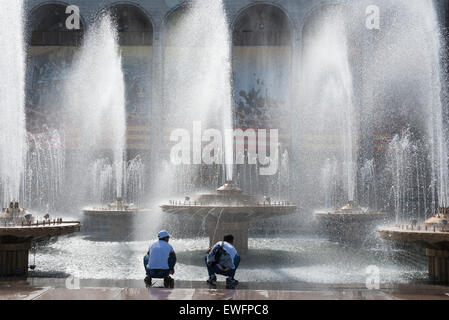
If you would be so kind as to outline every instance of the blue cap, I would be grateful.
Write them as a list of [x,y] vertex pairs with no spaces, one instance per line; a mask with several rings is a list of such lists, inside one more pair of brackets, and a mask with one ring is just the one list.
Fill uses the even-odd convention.
[[160,231],[158,234],[158,238],[160,239],[164,239],[162,238],[169,237],[170,239],[171,235],[165,230]]

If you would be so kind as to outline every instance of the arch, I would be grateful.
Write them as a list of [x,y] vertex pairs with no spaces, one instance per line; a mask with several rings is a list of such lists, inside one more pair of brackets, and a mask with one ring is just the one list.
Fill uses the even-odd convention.
[[150,14],[138,4],[127,1],[119,1],[121,2],[116,2],[102,9],[97,15],[98,16],[106,12],[110,13],[115,20],[116,21],[119,35],[119,44],[122,46],[151,46],[153,43],[153,20]]
[[[236,16],[232,24],[232,54],[234,90],[233,94],[235,110],[235,121],[238,126],[244,128],[265,128],[272,125],[279,128],[286,127],[281,115],[290,113],[291,78],[294,28],[291,20],[284,9],[278,5],[266,2],[256,2],[241,9]],[[288,141],[280,141],[287,146]]]
[[300,30],[301,36],[304,42],[304,38],[306,34],[309,30],[307,29],[313,27],[314,22],[312,21],[316,18],[320,18],[320,15],[324,14],[326,10],[331,10],[340,9],[344,8],[344,4],[341,3],[337,0],[338,1],[333,1],[326,3],[322,3],[313,7],[313,8],[306,13],[302,22]]
[[257,2],[249,5],[241,9],[237,14],[231,26],[232,30],[233,46],[243,46],[247,45],[256,46],[283,45],[289,45],[293,42],[294,26],[285,9],[277,4],[266,2]]
[[182,15],[183,12],[188,9],[189,4],[190,3],[186,1],[182,1],[182,2],[170,9],[165,15],[163,19],[162,25],[164,29],[165,28],[168,27],[169,24],[171,19],[176,18],[177,15]]
[[162,37],[164,46],[171,45],[179,45],[175,43],[170,35],[170,28],[174,27],[177,22],[184,17],[186,12],[189,8],[189,2],[183,1],[171,9],[167,12],[163,19],[162,28],[162,32],[163,36]]
[[[307,48],[309,39],[313,39],[314,35],[313,34],[315,28],[321,26],[321,22],[323,17],[325,17],[328,12],[333,12],[344,11],[348,9],[348,5],[335,1],[330,1],[330,2],[323,4],[318,5],[312,8],[305,16],[302,23],[301,30],[301,40],[302,38],[301,52],[304,53],[304,50]],[[361,50],[357,41],[357,40],[351,37],[348,37],[348,48],[350,57],[357,59],[361,59]]]
[[68,30],[66,27],[66,20],[69,15],[65,12],[70,3],[58,1],[48,1],[37,6],[30,10],[28,22],[28,29],[30,30],[31,34],[29,41],[31,46],[77,46],[81,44],[85,28],[85,23],[82,17],[80,17],[80,30]]

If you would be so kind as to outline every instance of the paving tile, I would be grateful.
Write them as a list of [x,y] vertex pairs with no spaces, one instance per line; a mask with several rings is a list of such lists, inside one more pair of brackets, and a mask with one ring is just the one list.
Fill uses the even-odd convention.
[[120,292],[124,289],[120,288],[103,288],[81,289],[54,288],[47,291],[41,295],[36,298],[36,300],[115,300],[119,298]]
[[156,281],[151,288],[145,286],[144,281],[130,280],[91,280],[85,279],[80,282],[80,289],[68,289],[65,285],[65,279],[42,279],[14,280],[0,282],[0,300],[23,300],[27,299],[48,300],[393,300],[449,300],[449,286],[424,284],[405,284],[397,285],[391,284],[383,287],[379,290],[369,290],[360,284],[335,285],[292,283],[288,284],[276,283],[255,284],[249,283],[243,283],[232,290],[225,289],[224,284],[220,283],[216,288],[207,287],[204,282],[186,281],[175,281],[175,289],[165,289],[161,281]]

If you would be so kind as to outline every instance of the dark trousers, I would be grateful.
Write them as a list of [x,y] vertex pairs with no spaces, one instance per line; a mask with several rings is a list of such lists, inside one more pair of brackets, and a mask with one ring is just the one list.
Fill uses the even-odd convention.
[[[156,279],[169,277],[171,269],[148,269],[147,267],[149,260],[149,255],[145,255],[144,260],[144,265],[146,272],[147,276],[151,278],[158,278]],[[168,263],[169,263],[169,267],[173,269],[176,262],[172,255],[170,255]]]
[[226,271],[224,271],[216,264],[213,266],[209,266],[207,263],[207,256],[206,254],[205,259],[205,260],[209,276],[210,277],[214,276],[217,274],[229,277],[230,278],[234,278],[235,274],[240,262],[240,256],[236,255],[234,259],[234,263],[235,269],[231,269]]
[[147,269],[147,276],[151,277],[149,278],[158,279],[165,278],[169,277],[170,273],[170,270],[168,269]]

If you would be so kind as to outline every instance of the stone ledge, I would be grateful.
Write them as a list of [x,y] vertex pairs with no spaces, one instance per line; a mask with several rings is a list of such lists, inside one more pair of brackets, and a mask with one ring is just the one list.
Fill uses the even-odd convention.
[[0,227],[0,237],[11,236],[21,238],[28,238],[48,236],[57,236],[70,234],[75,232],[79,232],[81,227],[80,223],[62,223],[64,224],[48,225],[30,226]]

